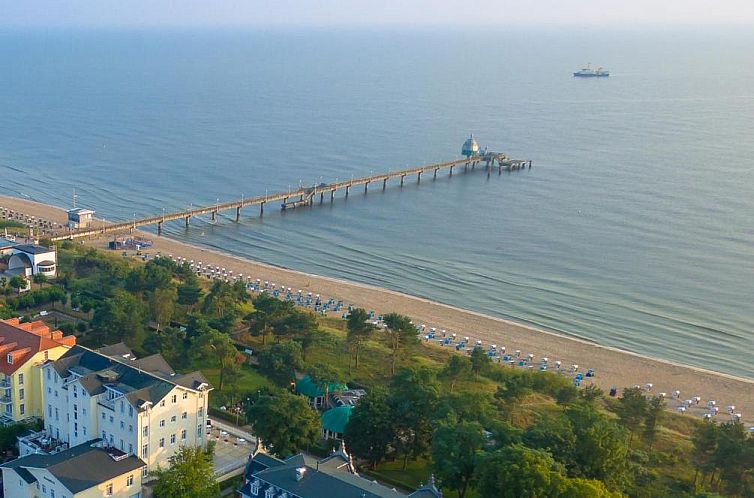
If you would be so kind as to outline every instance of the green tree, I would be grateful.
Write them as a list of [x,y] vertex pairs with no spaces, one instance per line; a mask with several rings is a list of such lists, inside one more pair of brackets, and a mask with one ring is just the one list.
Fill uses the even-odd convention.
[[302,349],[299,343],[293,341],[289,341],[277,344],[274,344],[258,353],[259,370],[268,376],[279,385],[284,386],[295,380],[295,373],[303,368]]
[[157,480],[154,489],[154,498],[183,498],[187,497],[200,498],[214,498],[219,495],[219,487],[215,478],[212,458],[203,451],[201,447],[193,447],[181,446],[175,454],[169,458],[170,466],[166,469],[159,469],[151,473]]
[[477,467],[481,458],[481,451],[485,443],[482,426],[476,422],[460,422],[456,419],[451,418],[440,423],[433,434],[431,450],[433,472],[443,485],[456,491],[459,498],[464,498],[475,476]]
[[564,411],[574,429],[576,440],[572,462],[572,472],[574,476],[603,481],[612,490],[622,489],[627,483],[629,476],[627,461],[628,449],[626,430],[622,427],[599,412],[593,404],[581,401],[571,405]]
[[278,323],[274,327],[274,333],[279,337],[285,335],[294,339],[301,345],[302,357],[306,361],[306,354],[316,341],[321,335],[315,315],[307,311],[295,310],[285,317]]
[[391,381],[391,390],[390,403],[393,421],[394,446],[399,454],[403,455],[403,467],[405,471],[409,457],[417,458],[426,452],[431,442],[433,416],[436,411],[438,399],[438,387],[434,373],[431,369],[424,367],[402,367]]
[[456,354],[451,356],[448,362],[440,373],[440,378],[441,378],[450,382],[450,392],[453,392],[457,381],[467,377],[470,375],[472,368],[472,361],[466,356]]
[[616,412],[623,425],[630,430],[629,446],[631,443],[635,432],[641,425],[645,419],[648,407],[648,403],[646,398],[640,388],[633,387],[624,389],[616,407]]
[[392,415],[387,391],[376,387],[368,392],[353,409],[344,433],[344,440],[349,450],[353,456],[367,461],[372,468],[384,460],[389,453],[392,441]]
[[731,494],[740,495],[744,492],[746,481],[743,474],[754,466],[754,447],[751,443],[747,444],[748,437],[744,426],[739,422],[728,422],[720,425],[718,430],[717,447],[714,454],[714,463],[719,470],[718,487],[722,481],[725,481],[725,490]]
[[175,311],[175,306],[177,298],[177,293],[175,287],[171,286],[158,288],[153,291],[149,302],[151,314],[157,325],[158,332],[163,324],[169,324]]
[[131,347],[140,348],[145,336],[145,327],[148,317],[147,309],[142,301],[129,293],[118,289],[112,297],[105,299],[96,309],[91,324],[96,331],[96,335],[102,343],[111,343],[123,340]]
[[716,468],[715,455],[717,451],[719,426],[716,423],[706,420],[697,426],[691,437],[693,448],[692,459],[695,470],[694,482],[695,488],[700,472],[702,475],[702,482],[704,482],[706,476],[710,474],[710,484],[714,478]]
[[305,397],[282,391],[272,396],[261,396],[247,411],[248,420],[252,423],[255,433],[267,448],[280,457],[286,457],[317,441],[321,432],[319,415],[312,409]]
[[351,310],[347,322],[347,331],[346,342],[355,360],[354,365],[358,371],[359,357],[361,349],[366,341],[368,341],[375,329],[374,325],[369,322],[369,314],[362,308],[356,308]]
[[524,433],[523,442],[528,446],[537,449],[546,450],[554,457],[556,461],[563,463],[567,466],[573,462],[576,443],[576,437],[570,420],[565,416],[561,414],[540,416]]
[[649,444],[649,450],[651,451],[656,438],[657,430],[658,426],[661,424],[666,412],[666,403],[663,397],[655,396],[649,400],[645,415],[643,437]]
[[192,341],[192,350],[196,358],[208,361],[218,366],[219,370],[219,383],[218,390],[222,391],[226,375],[233,375],[245,358],[238,351],[228,335],[210,328],[194,338]]
[[185,279],[177,288],[177,303],[187,307],[189,313],[193,313],[194,306],[198,303],[202,296],[203,292],[199,284],[196,276],[191,273]]
[[46,275],[42,273],[38,273],[32,276],[32,278],[34,283],[41,287],[41,285],[48,282],[48,279]]
[[479,376],[490,364],[490,359],[482,347],[474,347],[471,353],[470,357],[471,365],[471,369],[475,376]]
[[552,498],[621,498],[625,495],[616,491],[610,491],[601,481],[578,478],[567,478],[563,477],[557,479],[555,488],[552,493]]
[[383,320],[386,327],[386,332],[388,339],[388,343],[391,350],[391,375],[395,374],[395,368],[398,355],[410,345],[418,343],[418,332],[415,326],[411,322],[410,318],[396,313],[391,313],[384,316]]
[[17,293],[20,293],[21,289],[25,289],[27,286],[27,281],[24,277],[20,275],[16,275],[11,278],[9,282],[10,287],[16,290]]
[[495,451],[488,456],[480,463],[478,475],[479,483],[477,488],[481,498],[547,498],[551,496],[559,475],[555,470],[555,462],[549,454],[543,451],[530,449],[520,445],[514,445],[507,448]]
[[258,295],[252,301],[255,310],[244,318],[252,333],[256,335],[261,335],[263,344],[266,344],[266,336],[273,332],[280,322],[295,310],[295,304],[290,301],[284,301],[276,298],[265,292]]

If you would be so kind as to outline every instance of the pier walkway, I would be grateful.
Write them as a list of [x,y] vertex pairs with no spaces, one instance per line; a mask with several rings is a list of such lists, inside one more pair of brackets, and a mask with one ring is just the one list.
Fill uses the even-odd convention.
[[101,226],[75,230],[53,237],[53,241],[90,237],[116,233],[130,232],[142,226],[157,225],[160,235],[164,223],[177,220],[183,220],[186,226],[190,225],[191,217],[209,215],[214,222],[219,212],[235,210],[235,220],[239,222],[242,208],[259,205],[262,216],[267,203],[280,201],[282,210],[303,206],[312,205],[317,195],[322,202],[327,193],[333,201],[336,191],[344,190],[346,198],[352,188],[363,186],[365,193],[371,184],[382,184],[383,191],[390,179],[399,179],[402,187],[407,177],[416,177],[418,183],[424,174],[432,174],[433,179],[437,177],[438,172],[448,170],[451,177],[455,168],[462,167],[467,171],[479,165],[489,173],[496,168],[499,174],[504,170],[508,171],[522,169],[526,167],[531,168],[531,160],[513,160],[501,153],[490,152],[485,154],[439,163],[435,163],[413,168],[371,175],[328,184],[324,183],[292,190],[221,203],[132,220],[133,221],[106,224],[103,222]]

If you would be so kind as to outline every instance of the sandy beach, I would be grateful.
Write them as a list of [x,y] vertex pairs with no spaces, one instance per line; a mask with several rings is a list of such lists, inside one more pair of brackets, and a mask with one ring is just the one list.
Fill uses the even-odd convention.
[[[507,348],[508,352],[519,350],[524,354],[533,353],[537,358],[548,357],[552,361],[561,360],[563,365],[578,364],[583,372],[588,368],[596,370],[596,377],[589,379],[607,391],[611,386],[626,387],[650,383],[654,385],[653,392],[670,392],[680,390],[680,400],[701,396],[701,405],[688,410],[689,415],[700,418],[706,411],[701,407],[709,400],[715,400],[721,409],[718,420],[726,420],[730,417],[724,413],[726,405],[736,405],[736,412],[741,412],[748,427],[754,423],[754,380],[670,362],[588,342],[416,297],[380,288],[271,266],[149,234],[141,234],[137,234],[154,241],[154,246],[148,251],[152,254],[172,255],[223,267],[234,272],[272,282],[278,285],[320,294],[325,298],[333,298],[380,313],[396,312],[410,316],[415,322],[484,341],[485,345],[493,343]],[[25,200],[0,196],[0,206],[63,224],[67,216],[62,209]],[[667,404],[673,410],[681,403],[670,398]],[[86,242],[103,248],[106,242],[102,240]]]

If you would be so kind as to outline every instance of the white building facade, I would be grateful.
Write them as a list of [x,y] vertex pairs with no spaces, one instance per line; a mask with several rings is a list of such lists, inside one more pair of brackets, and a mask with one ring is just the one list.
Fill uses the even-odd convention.
[[200,373],[176,375],[159,354],[139,360],[133,359],[131,352],[112,356],[76,346],[58,360],[46,363],[42,368],[44,407],[44,426],[47,437],[71,447],[99,437],[113,448],[138,457],[146,463],[145,472],[168,466],[168,458],[174,454],[181,445],[194,447],[206,445],[205,430],[210,387]]

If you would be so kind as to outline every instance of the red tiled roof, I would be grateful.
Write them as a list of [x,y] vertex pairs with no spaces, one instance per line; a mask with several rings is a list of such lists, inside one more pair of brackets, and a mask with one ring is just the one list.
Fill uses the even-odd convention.
[[[5,320],[0,320],[0,372],[10,376],[24,364],[30,357],[39,352],[62,346],[74,346],[76,342],[75,336],[64,336],[60,330],[51,331],[49,327],[41,321],[22,323],[16,318]],[[12,364],[8,364],[8,354],[12,357]]]

